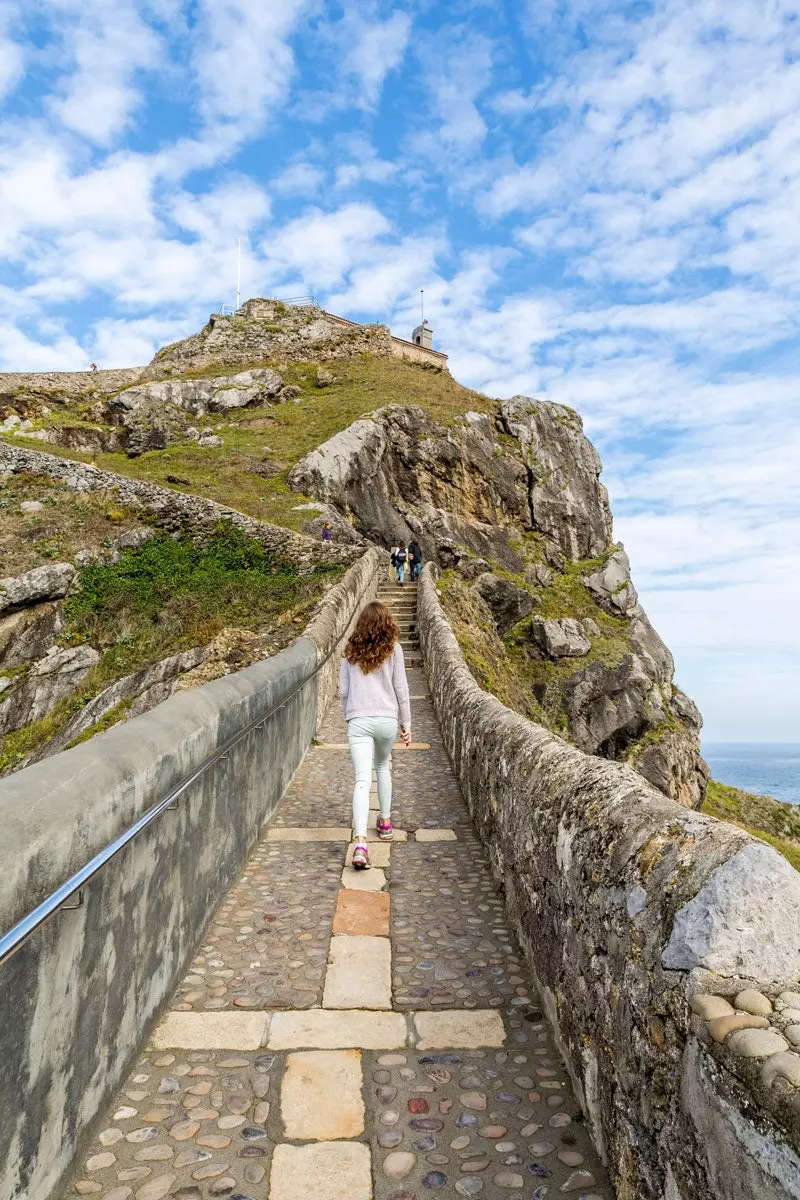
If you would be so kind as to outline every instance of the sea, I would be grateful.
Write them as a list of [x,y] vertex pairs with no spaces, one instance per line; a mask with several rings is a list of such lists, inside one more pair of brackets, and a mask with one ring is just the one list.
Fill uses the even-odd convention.
[[702,752],[710,766],[712,777],[718,781],[750,792],[770,796],[777,800],[800,805],[800,743],[724,743],[703,741]]

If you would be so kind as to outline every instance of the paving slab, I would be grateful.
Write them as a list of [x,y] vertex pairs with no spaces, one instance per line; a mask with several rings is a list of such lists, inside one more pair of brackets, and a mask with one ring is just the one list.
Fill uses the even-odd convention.
[[449,841],[457,841],[457,833],[452,829],[430,829],[420,828],[415,833],[415,841],[423,843],[427,843]]
[[366,936],[389,937],[390,931],[390,898],[387,892],[365,892],[346,889],[342,889],[339,894],[333,924],[333,935],[349,934]]
[[270,1018],[267,1013],[243,1012],[181,1013],[171,1012],[165,1016],[152,1033],[151,1044],[155,1050],[176,1048],[198,1050],[254,1050],[266,1044]]
[[281,1086],[281,1112],[286,1138],[294,1140],[333,1140],[357,1137],[364,1131],[365,1110],[362,1095],[361,1051],[357,1049],[340,1050],[315,1050],[295,1052],[288,1055]]
[[268,1048],[274,1050],[315,1049],[342,1049],[387,1050],[404,1048],[407,1042],[406,1018],[401,1013],[359,1010],[337,1010],[313,1009],[300,1012],[284,1012],[274,1014],[271,1025]]
[[268,842],[312,842],[316,841],[329,842],[350,842],[351,830],[350,826],[320,826],[318,827],[276,827],[268,829],[266,836]]
[[391,1009],[391,946],[388,938],[348,935],[332,937],[322,1007],[340,1009],[366,1008],[371,1009]]
[[351,867],[345,867],[341,874],[341,883],[344,888],[358,891],[375,892],[382,890],[386,884],[386,878],[383,868],[374,868],[355,870]]
[[503,1046],[507,1037],[502,1017],[496,1010],[457,1011],[444,1012],[422,1012],[414,1014],[414,1024],[418,1039],[417,1050],[474,1049]]
[[299,1147],[284,1144],[276,1146],[273,1156],[269,1196],[270,1200],[372,1200],[372,1175],[370,1150],[365,1144],[354,1142],[320,1143]]
[[[391,843],[378,840],[369,840],[368,844],[369,848],[370,860],[373,868],[376,867],[383,869],[388,868],[390,864],[390,857]],[[347,850],[345,861],[345,866],[350,867],[352,863],[352,858],[356,843],[351,842]]]

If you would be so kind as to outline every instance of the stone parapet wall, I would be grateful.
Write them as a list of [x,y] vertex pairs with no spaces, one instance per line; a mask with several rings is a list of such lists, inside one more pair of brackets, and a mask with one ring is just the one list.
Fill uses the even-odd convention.
[[[619,1200],[784,1200],[800,1197],[800,1079],[791,1082],[795,1054],[775,1031],[769,1048],[715,1036],[699,997],[712,991],[739,1006],[743,989],[756,989],[779,1023],[800,977],[800,876],[774,850],[739,830],[669,801],[629,768],[586,755],[507,708],[476,685],[438,600],[433,567],[427,566],[419,587],[418,624],[431,690],[447,749],[496,875],[505,887],[508,909],[536,979],[597,1146],[609,1166]],[[770,1070],[776,1052],[781,1053],[780,1069]]]
[[83,906],[54,915],[0,970],[0,1195],[6,1200],[49,1200],[74,1156],[82,1134],[118,1086],[151,1025],[189,963],[212,911],[233,881],[301,761],[335,685],[334,669],[318,670],[325,656],[337,668],[339,649],[362,603],[373,597],[384,574],[381,553],[370,550],[331,591],[303,636],[276,656],[190,692],[178,694],[146,714],[0,782],[0,930],[8,930],[172,790],[194,775],[206,760],[262,716],[267,719],[187,787],[172,810],[164,812],[86,886]]
[[[443,368],[447,366],[448,356],[442,352],[420,346],[414,343],[390,334],[390,350],[393,357]],[[323,311],[323,317],[333,325],[345,329],[357,330],[363,328],[376,328],[372,326],[362,326],[345,318]],[[388,332],[388,327],[381,326],[377,328],[384,329]]]
[[26,472],[58,480],[78,491],[114,491],[121,503],[145,513],[150,523],[165,531],[194,537],[212,533],[220,521],[229,521],[243,532],[261,542],[266,548],[303,569],[310,570],[323,563],[350,564],[362,553],[357,547],[340,544],[323,544],[317,540],[253,518],[208,499],[99,469],[91,465],[9,445],[0,440],[0,473],[7,471],[13,474]]

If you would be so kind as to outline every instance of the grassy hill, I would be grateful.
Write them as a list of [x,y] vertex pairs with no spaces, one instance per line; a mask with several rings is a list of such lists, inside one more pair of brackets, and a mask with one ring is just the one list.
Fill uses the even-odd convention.
[[[285,484],[288,471],[304,454],[363,416],[387,404],[418,405],[444,423],[469,410],[486,411],[493,407],[490,399],[457,383],[451,375],[401,360],[366,357],[326,363],[338,381],[322,389],[314,384],[317,364],[274,364],[288,384],[302,388],[302,402],[236,410],[217,419],[202,420],[222,438],[223,447],[212,449],[188,443],[129,459],[123,452],[94,454],[45,445],[34,439],[13,438],[14,443],[93,463],[102,468],[207,497],[255,517],[299,531],[308,514],[296,509],[304,499]],[[82,413],[55,409],[47,418],[34,422],[34,428],[66,421],[74,425]],[[230,368],[215,367],[201,372],[187,372],[184,378],[230,374]]]

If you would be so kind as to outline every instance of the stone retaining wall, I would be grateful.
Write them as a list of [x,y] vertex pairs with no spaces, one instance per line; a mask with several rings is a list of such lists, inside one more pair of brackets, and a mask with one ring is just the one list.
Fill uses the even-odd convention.
[[13,474],[26,472],[51,478],[79,491],[113,490],[121,503],[146,513],[150,523],[168,532],[196,537],[204,532],[212,533],[220,520],[226,520],[277,554],[300,567],[310,569],[322,563],[346,564],[354,562],[361,552],[359,548],[342,544],[329,544],[253,518],[211,500],[100,469],[91,465],[36,451],[11,446],[0,441],[0,473],[7,470]]
[[[800,1054],[789,1049],[788,1013],[800,993],[800,875],[772,849],[735,828],[671,802],[627,767],[586,755],[508,709],[474,682],[438,600],[433,567],[425,568],[419,590],[419,631],[433,698],[448,751],[495,872],[505,886],[508,909],[536,979],[597,1146],[609,1166],[619,1200],[785,1200],[800,1197],[800,1073]],[[771,1011],[773,1030],[746,1028],[753,1005],[744,990],[757,989],[757,1012]],[[737,1011],[729,1027],[762,1037],[758,1046],[705,1018]],[[709,991],[732,1002],[703,999]]]
[[[48,1200],[71,1161],[81,1135],[117,1087],[156,1015],[186,968],[215,905],[229,888],[305,753],[331,690],[341,642],[362,603],[374,596],[384,572],[382,553],[371,549],[331,591],[303,636],[277,656],[171,699],[142,716],[0,782],[0,929],[6,931],[253,720],[275,708],[264,729],[254,730],[223,760],[204,772],[179,799],[176,809],[163,814],[89,883],[82,907],[55,915],[0,970],[0,1195],[6,1200]],[[317,666],[332,649],[331,666],[314,675]]]
[[26,372],[0,373],[0,404],[4,396],[14,396],[18,393],[33,393],[59,400],[85,397],[92,393],[105,396],[112,394],[135,383],[143,374],[144,367],[130,367],[130,368],[100,369],[96,371]]

